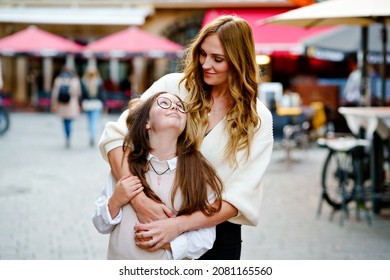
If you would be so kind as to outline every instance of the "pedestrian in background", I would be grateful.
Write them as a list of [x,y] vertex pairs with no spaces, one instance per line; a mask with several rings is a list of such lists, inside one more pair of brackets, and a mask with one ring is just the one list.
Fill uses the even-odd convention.
[[90,145],[92,148],[95,144],[95,140],[97,127],[101,116],[104,105],[103,84],[100,74],[97,68],[93,66],[89,66],[86,70],[83,76],[81,81],[82,89],[82,107],[83,111],[87,114],[88,120],[88,128]]
[[361,72],[357,63],[356,59],[352,58],[350,58],[348,62],[348,64],[350,69],[350,73],[347,79],[347,81],[344,90],[344,96],[345,102],[344,106],[358,106],[360,103],[361,97],[360,88],[362,76]]
[[63,120],[66,142],[65,147],[70,149],[71,143],[72,123],[75,118],[79,116],[80,112],[80,106],[79,102],[81,95],[81,89],[80,80],[74,71],[75,70],[65,67],[56,78],[53,85],[51,103],[51,111],[57,113]]

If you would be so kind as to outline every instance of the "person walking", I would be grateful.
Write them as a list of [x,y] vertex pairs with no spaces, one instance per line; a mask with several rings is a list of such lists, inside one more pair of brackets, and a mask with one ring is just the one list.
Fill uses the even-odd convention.
[[349,67],[351,72],[348,76],[344,89],[343,93],[345,101],[345,106],[357,106],[360,104],[361,100],[361,93],[360,89],[361,81],[362,77],[361,72],[355,58],[351,57],[348,62]]
[[103,86],[103,82],[100,76],[99,72],[97,68],[93,66],[89,66],[86,70],[81,80],[82,90],[82,107],[83,111],[87,114],[88,119],[88,123],[89,143],[92,148],[95,144],[95,140],[97,129],[98,124],[103,110],[104,104]]
[[63,69],[54,81],[52,92],[51,103],[51,111],[56,113],[62,118],[63,122],[64,129],[65,135],[65,144],[66,148],[71,148],[71,143],[72,125],[74,119],[79,116],[80,112],[80,106],[79,102],[81,95],[81,87],[79,78],[72,69],[64,67]]
[[[256,62],[255,48],[252,29],[245,20],[236,16],[221,16],[204,26],[188,47],[185,58],[184,72],[167,74],[154,83],[140,98],[148,98],[156,92],[163,90],[179,95],[190,107],[188,114],[188,127],[190,136],[206,158],[216,169],[223,183],[222,195],[223,199],[221,210],[210,218],[199,211],[173,218],[170,210],[163,204],[151,201],[142,191],[130,201],[141,222],[135,228],[135,237],[140,247],[147,250],[155,250],[174,239],[181,233],[216,224],[216,240],[212,248],[203,255],[200,259],[240,259],[241,251],[241,225],[256,226],[259,222],[263,189],[263,178],[270,161],[273,147],[272,116],[269,110],[256,96],[259,83],[259,68]],[[103,158],[109,161],[113,174],[117,179],[129,173],[126,163],[122,161],[124,151],[122,145],[126,132],[126,117],[129,111],[125,111],[116,122],[108,122],[98,144]],[[143,238],[153,238],[159,245],[152,247]]]
[[[214,168],[210,165],[196,148],[194,143],[187,138],[186,121],[187,106],[177,95],[161,92],[140,103],[129,113],[127,120],[129,132],[125,140],[125,144],[135,147],[126,158],[133,176],[124,176],[116,184],[111,176],[100,197],[97,201],[93,221],[99,232],[110,233],[110,238],[108,250],[108,259],[168,259],[197,258],[213,246],[215,238],[215,226],[185,233],[178,237],[167,245],[155,251],[146,251],[137,247],[132,229],[138,221],[136,213],[128,202],[142,190],[154,201],[165,204],[177,215],[187,215],[199,210],[207,216],[211,216],[219,210],[221,205],[221,193],[222,183],[218,177]],[[150,239],[145,240],[152,246],[157,246],[157,241]]]

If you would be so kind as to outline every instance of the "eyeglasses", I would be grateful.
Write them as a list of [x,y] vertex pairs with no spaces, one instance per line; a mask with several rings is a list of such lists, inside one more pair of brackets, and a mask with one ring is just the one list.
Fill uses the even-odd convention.
[[[173,101],[166,97],[162,97],[162,96],[157,98],[157,104],[163,109],[169,109],[172,107]],[[177,105],[176,106],[179,112],[183,113],[187,113],[188,111],[188,107],[186,103],[182,101],[179,101],[173,104]]]

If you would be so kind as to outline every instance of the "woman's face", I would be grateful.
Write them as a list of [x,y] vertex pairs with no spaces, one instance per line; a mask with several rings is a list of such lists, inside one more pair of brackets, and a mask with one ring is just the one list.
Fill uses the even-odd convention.
[[229,67],[228,62],[225,56],[224,49],[219,38],[217,34],[211,34],[206,37],[200,47],[199,63],[202,65],[203,71],[203,76],[205,83],[211,86],[218,86],[227,83],[228,77],[228,73]]
[[157,132],[166,129],[173,129],[177,130],[179,136],[184,130],[186,125],[187,114],[181,111],[184,103],[176,96],[171,94],[164,93],[164,94],[159,95],[153,104],[151,109],[149,113],[149,119],[146,128]]

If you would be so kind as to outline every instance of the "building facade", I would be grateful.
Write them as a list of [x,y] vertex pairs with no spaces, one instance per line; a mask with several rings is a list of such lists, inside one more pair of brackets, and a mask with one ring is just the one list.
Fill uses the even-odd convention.
[[[75,1],[25,0],[1,0],[0,5],[0,39],[33,25],[39,28],[84,45],[129,27],[134,26],[155,35],[161,36],[184,46],[195,36],[201,27],[206,13],[211,9],[226,8],[235,9],[284,8],[288,9],[316,2],[311,0],[264,0],[216,1],[200,0],[196,1],[174,0],[142,1],[110,1],[88,0]],[[2,63],[3,93],[8,92],[12,97],[15,107],[23,108],[36,106],[40,95],[50,94],[52,82],[62,66],[67,65],[74,67],[80,76],[89,63],[96,63],[104,79],[113,83],[117,86],[131,74],[133,94],[140,94],[155,80],[164,74],[175,70],[179,58],[165,57],[154,58],[141,56],[130,57],[89,57],[83,54],[69,55],[64,54],[47,56],[28,54],[6,55],[2,54],[0,58]]]

